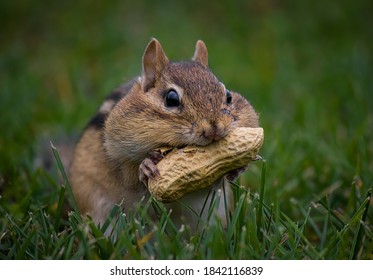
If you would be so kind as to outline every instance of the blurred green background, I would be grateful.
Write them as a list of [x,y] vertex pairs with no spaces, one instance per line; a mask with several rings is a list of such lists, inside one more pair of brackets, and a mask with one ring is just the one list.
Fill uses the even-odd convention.
[[[1,205],[13,214],[21,214],[36,201],[44,203],[50,192],[52,181],[58,178],[53,168],[49,176],[43,176],[45,168],[38,163],[50,141],[72,143],[108,93],[121,83],[141,72],[141,55],[151,37],[156,37],[162,44],[170,60],[188,59],[192,56],[196,39],[203,39],[209,48],[210,68],[228,87],[245,95],[260,114],[261,124],[265,131],[265,143],[261,154],[267,161],[266,192],[265,200],[278,206],[294,218],[301,214],[288,205],[297,204],[308,207],[313,200],[327,195],[333,208],[346,213],[354,208],[348,202],[351,195],[364,196],[373,183],[373,2],[360,0],[350,1],[277,1],[273,0],[251,1],[113,1],[7,1],[0,1],[0,183]],[[255,189],[260,177],[260,165],[254,163],[241,182]]]

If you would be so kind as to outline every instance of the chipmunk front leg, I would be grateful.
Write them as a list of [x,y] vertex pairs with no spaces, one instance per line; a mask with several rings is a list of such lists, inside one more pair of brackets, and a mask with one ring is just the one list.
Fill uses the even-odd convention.
[[148,179],[150,178],[154,179],[155,177],[159,176],[159,171],[157,167],[158,162],[162,160],[164,157],[161,152],[157,151],[151,151],[150,153],[149,151],[149,156],[144,159],[141,163],[139,167],[139,180],[147,186],[148,184]]

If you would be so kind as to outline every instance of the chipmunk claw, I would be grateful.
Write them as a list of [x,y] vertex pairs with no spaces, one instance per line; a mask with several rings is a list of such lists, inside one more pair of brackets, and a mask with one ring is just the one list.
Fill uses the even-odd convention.
[[257,154],[254,160],[255,161],[259,161],[263,160],[262,156],[258,155]]
[[[235,181],[240,175],[242,173],[246,170],[247,166],[243,167],[233,170],[229,172],[225,175],[227,180],[231,182]],[[264,159],[259,155],[256,155],[253,161],[259,161]]]
[[242,173],[246,170],[246,166],[244,167],[243,167],[233,170],[229,172],[225,175],[227,180],[231,182],[235,181],[240,175]]
[[149,153],[149,157],[145,158],[141,163],[139,167],[139,180],[145,184],[147,187],[148,183],[148,178],[154,179],[158,176],[160,175],[159,171],[157,167],[157,163],[165,157],[159,152],[153,151]]

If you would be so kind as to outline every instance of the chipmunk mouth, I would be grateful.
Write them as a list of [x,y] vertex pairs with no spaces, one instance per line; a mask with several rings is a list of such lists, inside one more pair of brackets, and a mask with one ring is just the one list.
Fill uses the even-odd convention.
[[188,141],[187,139],[188,145],[190,145],[205,146],[210,144],[215,141],[217,141],[223,138],[227,135],[229,131],[229,127],[227,127],[218,123],[213,122],[211,123],[203,122],[203,123],[199,125],[195,124],[193,126],[188,133]]
[[206,146],[213,142],[215,140],[211,140],[204,137],[200,135],[190,135],[184,138],[185,142],[184,141],[185,145],[181,145],[176,148],[183,148],[187,146]]
[[194,137],[190,138],[190,143],[187,145],[206,146],[216,141],[218,141],[223,138],[224,138],[227,133],[221,134],[217,134],[215,133],[211,134],[203,132],[202,133],[198,135],[194,135]]
[[205,139],[211,142],[220,140],[220,139],[224,138],[227,134],[227,132],[225,131],[220,130],[216,128],[211,128],[213,129],[205,130],[203,131],[202,136]]
[[199,138],[198,141],[196,141],[195,145],[200,146],[206,146],[210,144],[216,140],[208,139],[206,138],[202,136],[202,137]]

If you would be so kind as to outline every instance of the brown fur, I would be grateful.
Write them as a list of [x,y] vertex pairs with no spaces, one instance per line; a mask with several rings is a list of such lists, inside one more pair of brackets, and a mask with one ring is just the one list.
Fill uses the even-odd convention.
[[[258,116],[248,101],[238,94],[232,92],[232,102],[227,105],[226,88],[207,67],[208,63],[208,55],[206,45],[201,41],[197,42],[194,56],[191,61],[177,62],[169,62],[159,42],[153,39],[146,48],[143,58],[142,76],[122,86],[113,94],[107,98],[83,134],[76,148],[70,175],[74,193],[81,212],[90,214],[96,223],[102,223],[113,205],[120,202],[125,211],[130,211],[144,196],[148,196],[146,185],[139,179],[143,174],[144,163],[149,162],[150,153],[155,149],[164,146],[182,147],[188,145],[206,145],[223,137],[234,127],[258,127]],[[186,196],[184,200],[192,206],[197,212],[201,210],[209,188]],[[180,106],[170,107],[165,105],[165,95],[169,89],[177,90],[180,98]],[[177,203],[172,203],[168,206],[173,209],[174,217],[186,216],[187,222],[193,223],[193,218]],[[218,188],[224,183],[223,179],[213,184]],[[218,214],[223,219],[223,212]]]

